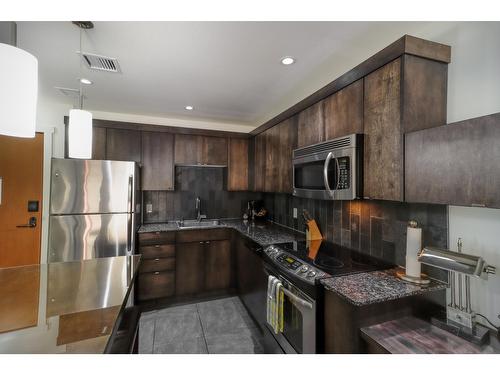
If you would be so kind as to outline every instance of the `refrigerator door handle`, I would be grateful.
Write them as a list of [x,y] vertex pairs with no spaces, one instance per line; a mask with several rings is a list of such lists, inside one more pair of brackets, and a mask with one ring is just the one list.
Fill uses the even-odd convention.
[[133,234],[132,232],[134,227],[133,224],[133,215],[134,217],[133,208],[133,195],[132,197],[134,185],[133,184],[133,175],[129,175],[128,188],[128,215],[127,242],[127,252],[131,254],[133,253]]

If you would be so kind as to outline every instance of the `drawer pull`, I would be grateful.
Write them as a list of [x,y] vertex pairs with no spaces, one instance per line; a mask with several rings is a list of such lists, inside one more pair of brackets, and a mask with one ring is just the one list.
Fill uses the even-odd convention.
[[159,248],[161,246],[159,245],[155,245],[155,248]]
[[211,242],[209,241],[207,241],[204,243],[208,244]]
[[160,272],[156,271],[155,273],[154,271],[154,275],[159,275]]
[[159,258],[155,258],[154,261],[157,262],[159,261]]
[[201,241],[198,243],[202,244],[205,242]]
[[157,235],[160,235],[160,232],[158,231],[154,233]]

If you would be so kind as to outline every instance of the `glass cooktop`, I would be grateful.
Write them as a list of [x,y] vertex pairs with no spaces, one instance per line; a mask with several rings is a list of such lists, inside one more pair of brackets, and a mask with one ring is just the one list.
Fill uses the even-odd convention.
[[292,255],[313,266],[327,273],[332,276],[338,276],[350,274],[391,268],[393,265],[368,255],[322,240],[314,241],[303,241],[280,244],[278,246]]

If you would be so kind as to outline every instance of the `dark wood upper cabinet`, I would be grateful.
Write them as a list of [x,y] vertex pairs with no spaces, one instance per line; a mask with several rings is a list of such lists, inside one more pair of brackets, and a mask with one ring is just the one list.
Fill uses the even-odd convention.
[[291,193],[293,190],[293,171],[292,163],[293,149],[295,149],[297,144],[297,119],[295,116],[277,125],[279,133],[279,168],[278,166],[279,176],[278,180],[279,184],[277,188],[277,192]]
[[254,191],[264,191],[265,172],[266,158],[266,136],[265,132],[264,132],[257,135],[254,140]]
[[198,135],[180,134],[175,134],[175,151],[174,156],[175,164],[196,164],[201,163],[202,157],[202,137]]
[[201,164],[214,165],[227,165],[227,138],[222,137],[218,137],[202,136],[202,155]]
[[177,246],[176,255],[176,261],[175,282],[176,280],[175,294],[179,296],[197,294],[204,290],[205,278],[205,247],[204,241],[199,241],[197,242],[183,243]]
[[227,165],[227,138],[185,134],[175,134],[175,164],[182,164],[195,165],[199,164],[214,165]]
[[159,132],[142,132],[142,167],[141,171],[142,175],[142,190],[174,190],[174,135],[169,133]]
[[457,122],[456,123],[410,133],[406,134],[405,181],[405,196],[407,201],[469,206],[482,206],[496,208],[500,208],[500,113]]
[[227,189],[230,191],[244,191],[248,190],[249,172],[249,143],[248,139],[230,138],[228,148],[228,172]]
[[93,126],[92,143],[92,159],[97,160],[106,160],[106,128],[97,127]]
[[374,199],[401,201],[405,200],[404,193],[404,136],[406,132],[424,129],[443,125],[446,120],[447,64],[442,62],[409,55],[404,55],[399,58],[368,75],[364,79],[364,129],[365,137],[364,144],[365,148],[364,157],[364,196]]
[[325,140],[324,115],[324,101],[320,101],[302,111],[298,115],[298,136],[297,147],[302,147],[321,142]]
[[208,291],[228,289],[231,287],[232,273],[232,269],[231,240],[219,240],[217,241],[206,241],[205,246],[205,256],[206,260],[205,265],[205,290]]
[[106,131],[106,159],[111,160],[132,161],[141,162],[141,132],[136,130],[116,129],[108,128]]
[[355,133],[363,133],[363,79],[360,79],[330,96],[324,100],[324,114],[325,140],[333,139],[339,137]]
[[400,105],[401,94],[400,89],[401,59],[397,59],[365,77],[364,82],[364,129],[365,137],[364,144],[365,148],[364,155],[364,195],[373,199],[381,199],[399,201],[403,199],[403,186],[402,182],[403,164],[403,144],[401,128]]
[[278,126],[274,126],[263,133],[266,135],[265,152],[266,157],[265,162],[264,192],[277,192],[279,189],[279,152],[280,134]]

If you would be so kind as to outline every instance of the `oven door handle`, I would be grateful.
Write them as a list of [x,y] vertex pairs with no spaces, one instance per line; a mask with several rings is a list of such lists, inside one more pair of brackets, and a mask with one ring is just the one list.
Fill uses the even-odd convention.
[[329,152],[325,160],[323,174],[325,187],[327,191],[327,192],[333,199],[333,192],[330,187],[329,185],[328,178],[328,168],[331,160],[333,156],[333,152]]
[[[299,307],[303,307],[307,308],[311,310],[313,309],[313,305],[310,302],[303,299],[299,297],[294,294],[282,284],[282,289],[284,293],[285,294],[289,297],[292,303],[293,303]],[[273,275],[268,271],[267,267],[264,267],[264,273],[268,276],[272,276],[278,279],[277,277]]]
[[311,310],[313,309],[313,305],[309,302],[297,296],[290,291],[285,287],[283,286],[282,291],[283,289],[284,294],[288,296],[290,298],[291,302],[297,305],[307,308]]

